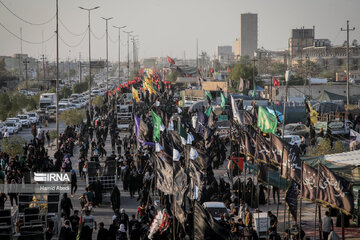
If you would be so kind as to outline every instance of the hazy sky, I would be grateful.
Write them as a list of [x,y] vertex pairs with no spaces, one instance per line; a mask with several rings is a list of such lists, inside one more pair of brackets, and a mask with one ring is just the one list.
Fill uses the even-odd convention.
[[[346,33],[340,31],[340,27],[346,27],[346,20],[350,20],[350,27],[356,27],[355,32],[351,32],[351,40],[355,38],[360,41],[360,0],[354,0],[100,0],[59,0],[59,15],[61,20],[70,31],[77,34],[82,34],[86,30],[88,21],[87,11],[80,10],[78,6],[89,7],[100,6],[97,10],[92,11],[91,18],[91,27],[96,37],[101,38],[105,32],[105,21],[100,17],[114,17],[109,23],[109,60],[117,60],[118,53],[117,32],[111,25],[127,25],[126,31],[133,31],[138,36],[140,44],[140,58],[158,56],[170,56],[176,58],[195,58],[196,52],[196,38],[199,42],[199,50],[207,51],[213,57],[217,45],[233,45],[235,39],[239,36],[240,28],[239,24],[240,14],[248,12],[258,13],[258,46],[274,50],[286,49],[291,28],[299,28],[303,26],[310,29],[314,24],[316,28],[315,38],[329,38],[334,44],[341,44],[346,38]],[[55,0],[1,0],[6,6],[23,19],[35,23],[40,23],[52,18],[55,14]],[[0,4],[0,23],[19,36],[21,26],[24,40],[40,42],[47,39],[53,35],[55,30],[55,18],[47,24],[40,26],[33,26],[19,20]],[[88,36],[73,36],[59,23],[59,31],[61,38],[71,45],[80,45],[72,49],[60,41],[60,59],[78,58],[81,51],[82,59],[88,59]],[[33,45],[23,42],[23,53],[27,53],[31,56],[38,57],[43,53],[52,61],[55,57],[55,37],[44,44]],[[9,33],[0,25],[0,55],[11,55],[20,51],[20,41]],[[92,36],[92,59],[105,58],[105,37],[99,40]],[[121,50],[122,62],[127,57],[126,43],[126,34],[122,33],[121,38],[122,46]]]

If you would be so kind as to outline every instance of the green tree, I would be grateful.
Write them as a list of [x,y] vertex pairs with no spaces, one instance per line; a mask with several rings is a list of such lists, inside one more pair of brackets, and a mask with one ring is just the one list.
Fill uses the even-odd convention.
[[0,119],[4,121],[7,118],[8,114],[8,113],[11,109],[11,104],[12,106],[8,93],[4,92],[5,93],[0,93]]
[[92,101],[92,103],[94,106],[101,107],[104,105],[104,99],[100,96],[96,96]]
[[340,141],[336,141],[334,145],[334,149],[333,153],[340,153],[345,152],[345,149],[343,143]]
[[174,81],[178,80],[176,79],[182,75],[177,71],[172,71],[166,75],[166,79],[171,82],[176,82]]
[[81,93],[88,90],[88,82],[80,82],[82,83],[77,83],[73,85],[72,89],[72,93]]
[[60,120],[64,122],[67,126],[71,126],[81,124],[83,121],[86,115],[84,110],[74,109],[64,110],[60,115]]
[[[250,62],[251,61],[246,61],[246,58],[243,58],[243,59],[236,63],[234,67],[232,68],[229,76],[233,81],[233,87],[232,91],[237,91],[240,82],[240,78],[242,78],[245,80],[249,80],[250,82],[250,87],[248,90],[251,90],[253,87],[253,80],[252,82],[253,74],[253,67]],[[257,75],[257,71],[255,67],[255,76]],[[246,89],[244,89],[245,90],[246,92]]]
[[25,140],[19,136],[16,135],[10,138],[4,138],[1,142],[1,147],[2,151],[10,155],[10,156],[14,156],[22,154],[23,150],[23,146],[25,142]]
[[333,151],[331,147],[331,143],[329,139],[327,138],[322,138],[319,143],[316,147],[310,150],[310,156],[315,157],[333,153]]
[[221,64],[219,60],[217,59],[215,59],[213,65],[214,63],[214,70],[217,71],[217,72],[222,70],[223,69]]
[[72,94],[72,90],[68,87],[65,86],[61,89],[60,94],[60,99],[65,98],[71,97],[69,96]]

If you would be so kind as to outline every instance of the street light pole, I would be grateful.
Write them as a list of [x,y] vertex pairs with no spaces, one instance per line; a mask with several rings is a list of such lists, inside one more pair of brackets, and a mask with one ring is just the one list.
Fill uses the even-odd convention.
[[58,0],[56,0],[56,44],[57,48],[56,53],[56,131],[57,135],[56,140],[56,148],[58,151],[59,147],[59,93],[58,89],[59,83],[59,45],[58,18]]
[[133,31],[129,31],[129,32],[124,31],[122,32],[127,33],[128,37],[127,35],[127,60],[128,76],[128,81],[130,78],[130,62],[129,47],[129,41],[130,33],[134,32]]
[[112,17],[108,18],[106,18],[102,17],[102,20],[103,18],[106,22],[106,91],[108,91],[108,20],[112,19]]
[[118,29],[118,70],[119,84],[120,86],[121,80],[120,81],[121,65],[120,50],[121,49],[120,34],[121,30],[120,32],[121,29],[127,27],[125,26],[120,27],[116,26],[112,26],[117,29]]
[[349,100],[350,96],[349,91],[349,84],[350,78],[349,80],[350,75],[349,73],[350,69],[349,64],[350,57],[348,56],[350,55],[349,52],[349,33],[350,31],[354,31],[355,29],[355,27],[354,27],[351,29],[349,29],[349,20],[347,20],[347,28],[345,29],[341,28],[341,31],[346,31],[347,33],[347,49],[346,47],[347,51],[347,105],[349,105]]
[[89,43],[89,108],[90,120],[91,118],[92,107],[91,94],[91,88],[92,84],[91,73],[91,40],[90,42],[91,37],[90,14],[91,11],[99,8],[99,6],[96,7],[88,9],[90,8],[87,8],[79,7],[80,9],[88,11],[88,25]]

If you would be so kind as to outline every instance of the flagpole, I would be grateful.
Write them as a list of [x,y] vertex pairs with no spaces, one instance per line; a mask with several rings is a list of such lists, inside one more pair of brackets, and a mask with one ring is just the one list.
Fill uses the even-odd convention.
[[[290,75],[290,71],[288,70],[286,71],[285,80],[285,98],[283,102],[283,116],[282,135],[282,140],[284,141],[286,117],[286,107],[287,101],[288,83]],[[286,205],[284,202],[284,232],[286,228]],[[288,178],[288,162],[289,160],[287,156],[286,161],[286,178],[287,180]],[[282,158],[282,162],[283,164],[284,156],[284,146],[283,144]],[[287,189],[287,181],[286,179],[286,184],[285,182],[286,188],[284,189]]]
[[314,225],[314,234],[313,239],[315,240],[316,238],[316,229],[317,213],[317,200],[318,196],[319,184],[319,162],[321,161],[318,161],[318,169],[317,169],[318,171],[316,183],[316,188],[315,201],[316,207],[315,205],[315,210]]
[[299,209],[300,207],[299,212],[299,229],[301,232],[302,216],[302,203],[303,187],[303,161],[301,164],[301,178],[300,193],[300,205]]

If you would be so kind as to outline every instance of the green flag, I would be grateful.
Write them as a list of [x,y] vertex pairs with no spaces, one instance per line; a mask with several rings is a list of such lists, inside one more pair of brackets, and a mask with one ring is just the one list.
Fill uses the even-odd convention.
[[153,111],[152,112],[152,117],[153,133],[153,139],[155,142],[159,142],[160,140],[160,128],[162,124],[162,121],[160,117]]
[[178,121],[178,132],[182,140],[183,145],[186,145],[187,138],[187,134],[185,129],[182,126],[181,121]]
[[212,110],[211,106],[209,106],[209,108],[205,111],[205,115],[208,117],[209,117]]
[[263,107],[259,106],[258,113],[257,127],[262,131],[266,133],[275,133],[277,128],[277,121],[276,116],[275,116],[267,111]]
[[211,100],[212,100],[212,96],[209,92],[205,90],[205,98],[206,100],[206,96]]
[[221,91],[220,95],[221,93],[221,104],[220,104],[223,109],[225,108],[226,100],[226,99],[223,93]]

